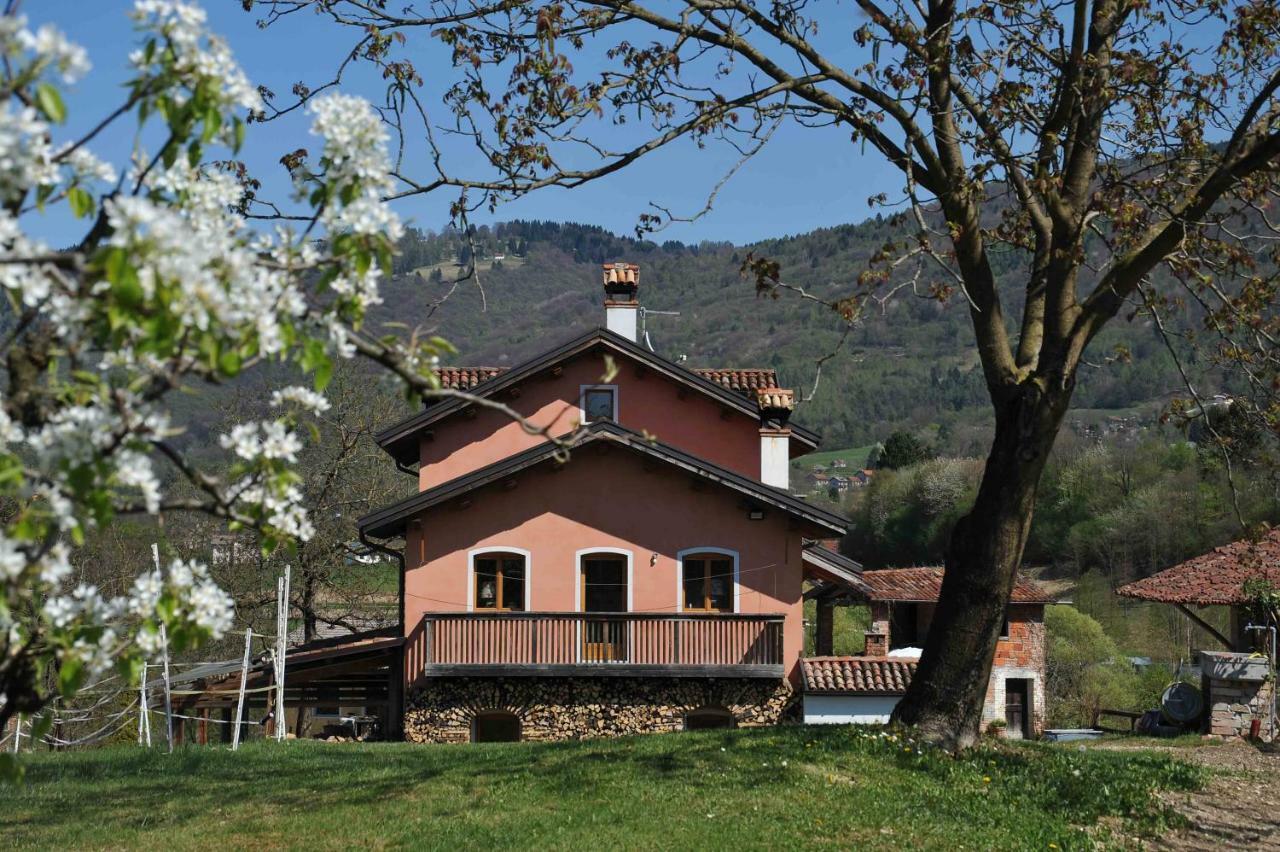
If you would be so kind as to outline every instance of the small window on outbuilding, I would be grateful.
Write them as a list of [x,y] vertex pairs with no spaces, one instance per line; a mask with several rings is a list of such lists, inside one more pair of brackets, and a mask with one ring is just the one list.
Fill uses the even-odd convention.
[[472,725],[472,742],[478,743],[493,742],[517,742],[521,740],[521,724],[519,718],[513,712],[501,710],[481,711],[475,715]]
[[685,715],[685,730],[731,729],[737,725],[732,713],[724,708],[703,706],[690,711]]

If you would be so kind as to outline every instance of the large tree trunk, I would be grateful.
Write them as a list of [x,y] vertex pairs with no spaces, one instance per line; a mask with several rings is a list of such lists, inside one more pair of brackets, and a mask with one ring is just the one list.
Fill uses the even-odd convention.
[[907,693],[894,712],[893,721],[914,727],[926,738],[951,749],[963,749],[976,741],[997,641],[1030,528],[1038,483],[1070,398],[1070,388],[1045,389],[1037,383],[1028,382],[1003,396],[993,393],[996,417],[995,436],[973,509],[956,524],[949,541],[943,585],[919,665]]

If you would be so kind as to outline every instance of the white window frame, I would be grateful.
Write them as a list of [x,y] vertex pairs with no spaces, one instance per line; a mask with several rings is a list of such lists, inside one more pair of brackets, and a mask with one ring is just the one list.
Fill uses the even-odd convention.
[[686,556],[702,554],[714,554],[732,557],[733,567],[733,591],[732,600],[733,604],[732,613],[740,613],[740,559],[738,551],[719,547],[705,546],[681,549],[677,554],[676,593],[675,612],[680,613],[685,613],[683,598],[684,594],[683,582],[684,560]]
[[501,546],[486,546],[468,551],[468,559],[466,612],[475,612],[475,560],[477,556],[495,553],[510,553],[523,556],[525,560],[524,593],[524,612],[531,612],[532,570],[532,560],[530,551],[519,547]]
[[575,552],[574,566],[575,578],[575,599],[574,612],[586,612],[583,608],[582,585],[582,558],[596,553],[625,556],[627,583],[626,612],[632,612],[634,587],[633,574],[633,551],[628,549],[613,547],[604,546],[580,549]]
[[606,390],[611,391],[613,401],[611,418],[613,423],[618,423],[619,393],[617,384],[584,384],[579,387],[579,422],[584,425],[588,424],[587,414],[585,408],[585,400],[588,391],[597,390]]

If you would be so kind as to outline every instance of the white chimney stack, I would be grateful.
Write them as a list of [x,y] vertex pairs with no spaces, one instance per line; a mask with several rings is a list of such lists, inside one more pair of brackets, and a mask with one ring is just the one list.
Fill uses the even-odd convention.
[[760,478],[762,483],[785,491],[789,491],[790,455],[790,435],[789,417],[794,408],[794,393],[791,389],[771,388],[761,388],[756,392],[761,413],[760,442]]
[[606,329],[634,342],[638,342],[639,332],[638,316],[640,307],[637,298],[639,279],[639,265],[623,262],[618,262],[603,265],[603,280],[605,295]]

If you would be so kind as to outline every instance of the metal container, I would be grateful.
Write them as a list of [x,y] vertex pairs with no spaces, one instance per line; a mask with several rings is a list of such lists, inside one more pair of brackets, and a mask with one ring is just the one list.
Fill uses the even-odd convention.
[[1269,661],[1266,656],[1236,652],[1219,652],[1201,651],[1203,673],[1212,679],[1228,681],[1260,682],[1267,680],[1269,672]]

